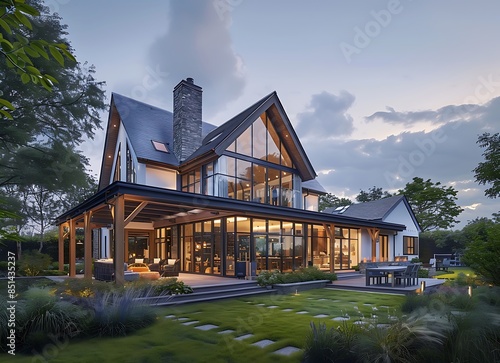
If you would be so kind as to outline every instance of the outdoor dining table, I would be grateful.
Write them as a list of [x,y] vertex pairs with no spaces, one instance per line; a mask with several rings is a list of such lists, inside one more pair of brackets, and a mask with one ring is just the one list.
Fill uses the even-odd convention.
[[402,272],[406,270],[406,266],[384,266],[380,267],[374,267],[366,268],[366,286],[370,285],[370,276],[369,272],[383,272],[386,274],[392,274],[392,278],[391,285],[393,288],[395,285],[395,280],[394,276],[395,272]]

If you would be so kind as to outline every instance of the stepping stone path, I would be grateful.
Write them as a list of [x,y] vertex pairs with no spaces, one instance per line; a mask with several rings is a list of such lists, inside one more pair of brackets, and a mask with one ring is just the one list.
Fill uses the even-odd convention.
[[276,354],[282,355],[284,356],[288,356],[296,352],[300,351],[300,349],[295,347],[289,346],[282,348],[274,352]]
[[318,318],[325,318],[329,316],[325,314],[324,314],[319,314],[313,317]]
[[186,326],[187,326],[195,324],[199,322],[200,321],[190,321],[188,322],[181,323]]
[[350,319],[346,317],[345,317],[336,317],[331,320],[336,321],[346,321]]
[[266,308],[273,309],[277,308],[279,307],[274,305],[273,306],[269,306]]
[[[291,346],[287,346],[278,350],[272,353],[284,356],[288,356],[302,350],[298,348]],[[187,317],[176,318],[174,314],[165,316],[165,319],[175,319],[180,322],[184,322],[181,325],[190,326],[200,322],[196,320],[189,321],[187,320],[191,320]],[[268,339],[264,339],[251,344],[252,345],[260,348],[264,348],[270,345],[275,343],[275,341]],[[203,331],[209,331],[218,328],[218,326],[213,324],[204,324],[193,328]],[[245,340],[254,336],[254,334],[248,333],[234,338],[234,340],[239,341]],[[227,329],[216,333],[221,335],[230,334],[236,331],[231,329]],[[321,318],[329,316],[324,314],[319,314],[314,317]],[[267,307],[271,309],[279,308],[279,306],[273,305]],[[293,311],[293,309],[288,308],[281,311],[289,312]],[[309,311],[301,311],[296,314],[307,314]],[[265,304],[258,304],[258,306],[265,306]]]
[[244,340],[253,336],[253,334],[246,334],[235,338],[235,340],[242,341],[240,340]]
[[205,324],[207,325],[203,325],[195,327],[195,329],[202,330],[202,331],[206,331],[211,330],[215,328],[219,328],[218,327],[217,325],[209,324]]
[[261,348],[264,348],[269,345],[275,343],[274,341],[268,339],[264,339],[264,340],[259,341],[252,344],[253,346],[257,346]]
[[229,334],[234,332],[234,330],[229,329],[222,331],[218,332],[218,334]]

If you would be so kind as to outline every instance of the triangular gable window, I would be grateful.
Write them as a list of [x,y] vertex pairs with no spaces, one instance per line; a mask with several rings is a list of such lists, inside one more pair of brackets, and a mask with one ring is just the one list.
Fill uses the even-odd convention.
[[226,150],[254,158],[289,167],[294,167],[291,159],[284,145],[281,141],[278,133],[266,113],[263,113],[260,117],[255,120],[252,125],[243,132]]

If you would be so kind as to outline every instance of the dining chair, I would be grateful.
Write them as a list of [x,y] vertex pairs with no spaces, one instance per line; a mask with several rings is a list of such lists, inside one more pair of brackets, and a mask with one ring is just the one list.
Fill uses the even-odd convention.
[[396,283],[399,279],[399,284],[403,283],[404,287],[406,287],[411,281],[413,277],[413,271],[414,265],[407,265],[405,270],[400,272],[395,272],[394,277],[396,279]]

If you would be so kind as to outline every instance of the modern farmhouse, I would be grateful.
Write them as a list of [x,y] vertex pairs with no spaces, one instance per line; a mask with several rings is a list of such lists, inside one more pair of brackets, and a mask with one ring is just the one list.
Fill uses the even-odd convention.
[[261,270],[278,269],[287,272],[310,264],[326,270],[349,269],[363,261],[386,261],[417,257],[419,227],[404,195],[327,212],[318,212],[318,198],[326,190],[315,180],[316,174],[276,93],[269,94],[218,127],[202,121],[202,88],[195,84],[192,78],[186,78],[173,89],[173,113],[117,94],[112,94],[98,191],[94,196],[58,217],[60,269],[64,261],[64,239],[69,238],[70,276],[75,275],[76,245],[76,228],[84,228],[84,256],[86,277],[92,277],[92,259],[113,258],[117,283],[124,278],[124,262],[178,259],[180,272],[229,276],[258,275]]

